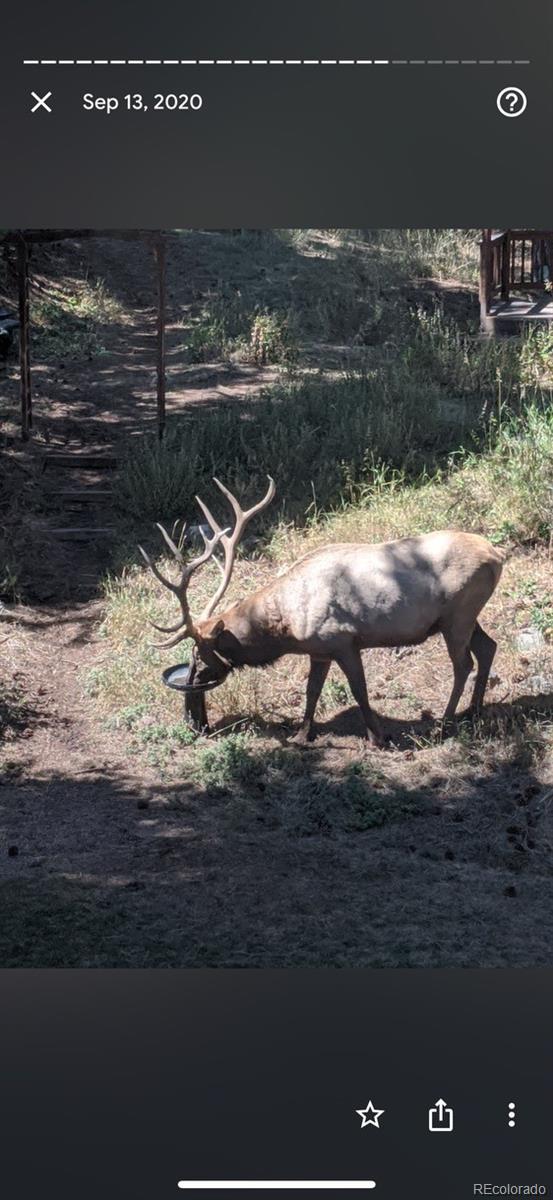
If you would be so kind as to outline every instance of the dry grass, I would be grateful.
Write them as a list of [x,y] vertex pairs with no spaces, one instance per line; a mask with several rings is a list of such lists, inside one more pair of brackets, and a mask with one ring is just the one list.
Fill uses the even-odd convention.
[[[186,640],[174,651],[155,650],[150,643],[157,636],[149,626],[149,620],[170,621],[175,615],[174,607],[148,572],[137,567],[107,586],[107,613],[100,630],[110,649],[98,666],[89,673],[88,685],[104,715],[131,708],[148,710],[143,720],[179,719],[179,697],[159,685],[160,672],[171,659],[186,661],[191,645]],[[495,685],[503,701],[515,699],[528,674],[553,677],[553,658],[549,639],[553,634],[553,564],[545,551],[513,552],[505,565],[501,584],[484,612],[483,620],[501,645],[494,668],[502,682]],[[419,710],[437,709],[446,698],[449,685],[449,662],[441,639],[434,639],[423,646],[401,650],[374,650],[365,652],[367,674],[373,696],[387,700],[391,715],[409,720]],[[215,723],[236,715],[252,724],[293,726],[302,711],[307,660],[290,656],[268,669],[236,672],[208,698]],[[275,567],[268,559],[255,562],[239,560],[229,593],[229,603],[273,578]],[[325,717],[339,711],[350,697],[338,668],[333,667],[321,699],[321,711]],[[544,629],[546,636],[540,650],[527,661],[513,648],[517,631],[528,626]],[[200,608],[213,586],[205,575],[194,593],[193,607]],[[288,538],[287,561],[294,561],[300,548],[295,538]],[[324,544],[324,535],[318,532],[307,543]],[[330,529],[341,540],[342,519],[337,520],[338,529]],[[361,541],[368,535],[362,525],[357,535]],[[436,680],[443,679],[442,687],[436,692]],[[133,727],[131,712],[124,720]],[[283,544],[278,551],[282,568]],[[351,533],[351,518],[345,529]]]

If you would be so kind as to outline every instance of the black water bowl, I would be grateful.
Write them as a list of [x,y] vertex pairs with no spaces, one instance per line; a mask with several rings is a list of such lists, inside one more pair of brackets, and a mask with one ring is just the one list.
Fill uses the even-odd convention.
[[182,663],[170,667],[164,670],[162,674],[162,678],[165,685],[176,690],[189,693],[199,693],[216,688],[223,680],[217,680],[203,684],[189,684],[188,680],[191,668],[191,663]]

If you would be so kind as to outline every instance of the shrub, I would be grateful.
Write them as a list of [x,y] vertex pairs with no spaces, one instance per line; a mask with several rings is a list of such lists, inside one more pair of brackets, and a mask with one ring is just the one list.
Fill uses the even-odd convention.
[[236,784],[250,785],[263,776],[263,763],[259,750],[255,750],[255,742],[251,735],[240,733],[235,734],[231,733],[211,745],[199,748],[196,753],[192,770],[194,777],[208,790],[226,790]]

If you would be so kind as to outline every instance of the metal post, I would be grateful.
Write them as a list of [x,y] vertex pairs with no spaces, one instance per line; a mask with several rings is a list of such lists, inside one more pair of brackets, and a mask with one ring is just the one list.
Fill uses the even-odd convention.
[[185,693],[184,698],[184,715],[186,724],[199,733],[208,731],[208,721],[205,695],[202,693],[195,695],[191,693]]
[[32,427],[32,405],[29,334],[29,287],[28,264],[28,248],[24,237],[19,237],[17,245],[18,287],[19,313],[19,351],[20,373],[21,415],[21,430],[23,440],[28,440],[30,431]]
[[155,253],[158,271],[158,300],[157,323],[157,411],[158,435],[161,442],[164,433],[166,412],[165,407],[165,337],[166,301],[165,297],[166,267],[165,242],[163,235],[160,235],[155,244]]

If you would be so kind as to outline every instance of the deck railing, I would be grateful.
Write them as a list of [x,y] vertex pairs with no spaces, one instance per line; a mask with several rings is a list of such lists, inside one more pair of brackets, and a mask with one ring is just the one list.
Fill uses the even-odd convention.
[[525,291],[545,288],[553,277],[553,232],[547,231],[519,230],[507,230],[492,234],[489,240],[490,254],[490,294],[499,293],[502,299],[508,301],[511,291]]
[[485,230],[481,242],[480,295],[482,324],[484,329],[492,301],[500,298],[503,302],[508,303],[512,293],[540,291],[551,288],[553,280],[553,231],[515,229],[500,231]]

